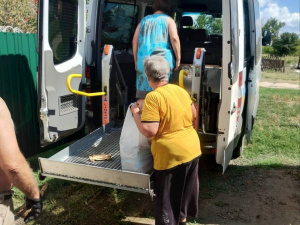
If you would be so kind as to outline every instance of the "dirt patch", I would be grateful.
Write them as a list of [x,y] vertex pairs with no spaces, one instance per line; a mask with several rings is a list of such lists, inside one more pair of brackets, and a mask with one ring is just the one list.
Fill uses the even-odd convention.
[[296,84],[284,82],[281,82],[277,83],[279,82],[263,81],[261,82],[260,83],[260,87],[274,88],[285,89],[294,89],[299,90],[300,87],[299,84]]
[[[199,214],[197,219],[188,218],[189,224],[209,224],[250,225],[271,224],[278,225],[300,225],[300,167],[286,167],[278,169],[273,169],[269,167],[256,167],[243,165],[240,160],[235,160],[228,168],[224,175],[222,175],[222,168],[214,163],[214,159],[210,157],[202,157],[200,161],[199,177],[200,183]],[[124,203],[125,206],[135,205],[131,210],[123,209],[126,216],[153,218],[153,203],[148,196],[135,194],[133,193]]]
[[[299,167],[294,167],[279,169],[258,168],[239,165],[230,165],[225,175],[218,175],[212,170],[201,171],[207,175],[200,175],[200,179],[203,186],[200,202],[199,217],[196,222],[200,224],[229,224],[233,225],[252,224],[282,224],[293,225],[300,224],[300,174]],[[215,187],[210,187],[204,182],[209,182],[212,177],[215,183]],[[211,196],[204,193],[210,189],[212,192]]]

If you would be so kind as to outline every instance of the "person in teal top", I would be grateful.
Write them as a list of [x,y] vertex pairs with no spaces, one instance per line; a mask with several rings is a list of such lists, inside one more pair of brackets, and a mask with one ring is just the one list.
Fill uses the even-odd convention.
[[144,60],[152,55],[159,55],[164,57],[167,61],[170,67],[169,80],[173,70],[177,71],[179,67],[181,55],[180,50],[180,43],[178,35],[175,21],[169,16],[171,9],[171,1],[167,0],[155,0],[152,7],[154,14],[147,16],[142,19],[140,23],[137,27],[132,41],[135,66],[137,72],[136,77],[136,98],[144,99],[147,93],[153,90],[148,84],[144,69],[143,62]]

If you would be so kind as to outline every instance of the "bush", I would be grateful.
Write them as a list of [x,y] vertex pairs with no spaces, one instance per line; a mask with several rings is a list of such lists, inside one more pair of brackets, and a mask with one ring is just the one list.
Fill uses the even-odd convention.
[[285,32],[286,33],[282,33],[278,39],[275,39],[272,45],[272,46],[274,49],[275,54],[279,56],[294,55],[297,51],[299,36],[297,35],[298,34]]
[[262,53],[265,54],[273,55],[274,54],[274,50],[272,46],[262,46]]
[[10,26],[14,28],[17,27],[21,29],[24,33],[28,32],[29,33],[36,33],[37,31],[37,6],[34,0],[0,0],[1,9],[0,12],[0,26]]

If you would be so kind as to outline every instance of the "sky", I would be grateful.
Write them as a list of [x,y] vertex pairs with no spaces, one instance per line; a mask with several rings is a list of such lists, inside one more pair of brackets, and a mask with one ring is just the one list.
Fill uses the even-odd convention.
[[260,13],[262,21],[262,25],[264,25],[268,19],[272,17],[276,19],[281,22],[285,22],[285,26],[279,30],[279,33],[289,32],[291,33],[295,33],[299,35],[300,35],[300,0],[258,0],[260,4]]

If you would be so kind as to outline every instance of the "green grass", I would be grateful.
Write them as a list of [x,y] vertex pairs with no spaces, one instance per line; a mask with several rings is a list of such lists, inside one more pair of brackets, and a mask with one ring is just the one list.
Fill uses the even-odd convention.
[[282,90],[276,89],[260,88],[260,100],[256,119],[255,121],[250,143],[246,145],[243,156],[243,160],[249,164],[254,165],[269,165],[273,166],[292,165],[300,165],[300,94],[298,90]]
[[270,71],[272,70],[263,71],[261,75],[261,81],[278,82],[296,83],[300,84],[300,70],[291,69],[291,68],[286,67],[286,69],[284,73],[283,73],[279,71]]
[[282,59],[285,60],[286,63],[285,72],[270,70],[262,71],[261,78],[262,81],[283,82],[296,83],[300,84],[300,70],[297,70],[296,68],[298,64],[299,58],[299,57],[292,56],[288,56]]

